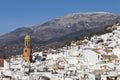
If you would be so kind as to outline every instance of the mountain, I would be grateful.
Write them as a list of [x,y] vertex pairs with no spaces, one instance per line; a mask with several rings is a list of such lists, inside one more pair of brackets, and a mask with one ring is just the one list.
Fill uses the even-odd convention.
[[17,54],[22,54],[22,51],[24,39],[25,35],[31,35],[32,41],[33,51],[41,50],[42,49],[52,47],[58,47],[63,44],[63,42],[71,41],[72,40],[78,37],[82,37],[92,34],[90,33],[98,32],[104,30],[105,27],[108,26],[115,24],[120,22],[120,16],[112,13],[104,12],[90,12],[86,13],[78,13],[70,14],[65,16],[59,17],[50,21],[46,22],[42,24],[39,24],[31,26],[19,28],[11,32],[5,34],[1,36],[0,37],[0,53],[1,57],[4,57],[4,55],[8,55],[6,56]]

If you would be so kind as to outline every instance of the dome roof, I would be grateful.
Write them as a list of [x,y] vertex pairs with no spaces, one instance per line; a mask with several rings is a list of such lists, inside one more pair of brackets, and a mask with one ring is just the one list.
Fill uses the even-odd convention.
[[31,36],[27,35],[26,34],[25,39],[30,39],[30,37]]

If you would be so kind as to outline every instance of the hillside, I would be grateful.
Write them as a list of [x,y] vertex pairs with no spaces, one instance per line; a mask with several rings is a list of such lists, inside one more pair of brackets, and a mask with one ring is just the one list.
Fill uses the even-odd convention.
[[27,34],[31,35],[33,48],[33,52],[39,50],[51,47],[57,47],[61,46],[64,42],[70,41],[78,37],[83,37],[92,33],[97,32],[104,30],[105,27],[111,25],[115,24],[119,22],[120,22],[120,16],[111,13],[103,12],[93,12],[89,13],[84,13],[70,14],[65,16],[59,17],[50,21],[46,22],[42,24],[39,24],[31,26],[19,28],[11,32],[5,34],[1,36],[0,37],[0,56],[3,57],[4,57],[5,54],[7,56],[17,54],[22,54],[22,50],[23,46],[24,36]]

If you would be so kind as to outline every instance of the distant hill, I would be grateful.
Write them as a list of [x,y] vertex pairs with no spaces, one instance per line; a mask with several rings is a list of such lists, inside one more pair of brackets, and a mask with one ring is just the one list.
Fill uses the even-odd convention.
[[46,49],[50,47],[57,47],[62,46],[65,42],[73,40],[78,37],[83,37],[91,34],[92,33],[104,30],[105,27],[111,25],[115,24],[120,22],[120,16],[111,13],[105,12],[90,12],[86,13],[82,13],[70,14],[65,16],[59,17],[50,21],[46,22],[45,23],[31,26],[19,28],[11,32],[5,34],[1,36],[0,37],[0,56],[3,57],[5,56],[3,55],[10,56],[16,54],[22,54],[22,50],[23,46],[24,36],[27,34],[31,35],[33,48],[33,51],[41,50],[42,49]]

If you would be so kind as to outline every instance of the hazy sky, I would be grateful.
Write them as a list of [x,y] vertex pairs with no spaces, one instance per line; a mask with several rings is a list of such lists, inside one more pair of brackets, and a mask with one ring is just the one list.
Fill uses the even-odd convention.
[[120,0],[0,0],[0,35],[13,30],[17,28],[32,25],[42,23],[46,21],[48,21],[55,18],[60,16],[64,16],[68,14],[74,13],[87,12],[98,12],[96,11],[105,12],[111,12],[120,15]]

